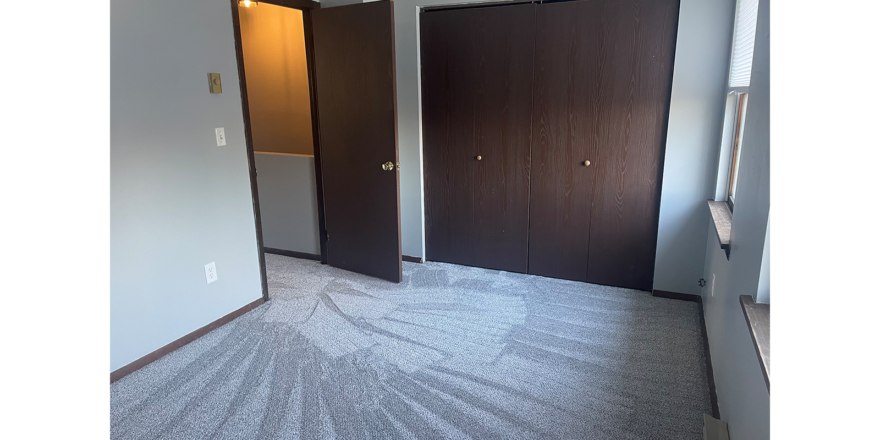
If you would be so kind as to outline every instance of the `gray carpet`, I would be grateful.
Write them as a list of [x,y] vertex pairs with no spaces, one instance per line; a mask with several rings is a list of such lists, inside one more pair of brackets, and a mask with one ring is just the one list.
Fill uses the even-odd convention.
[[702,439],[703,413],[711,413],[698,308],[696,303],[656,298],[645,292],[439,263],[404,263],[404,282],[396,284],[293,258],[267,254],[270,302],[111,385],[111,437],[115,439],[536,439]]

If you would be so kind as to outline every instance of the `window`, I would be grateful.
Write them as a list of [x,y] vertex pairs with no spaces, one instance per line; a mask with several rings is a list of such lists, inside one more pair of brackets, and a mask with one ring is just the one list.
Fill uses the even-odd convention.
[[768,217],[762,257],[762,262],[759,274],[758,285],[756,300],[757,303],[766,304],[770,304],[770,244],[770,234],[771,222],[769,212]]
[[736,190],[741,153],[743,148],[743,137],[745,130],[745,123],[754,46],[757,20],[757,13],[759,0],[739,0],[737,4],[728,85],[729,99],[725,118],[724,137],[722,144],[722,167],[719,167],[719,188],[724,187],[724,192],[716,195],[716,200],[725,199],[732,213],[736,198]]
[[729,79],[729,87],[734,88],[748,88],[750,80],[755,38],[757,20],[758,0],[739,0],[737,4],[736,18],[733,39],[733,46]]
[[739,163],[743,134],[744,134],[745,118],[748,97],[748,93],[734,93],[735,103],[734,111],[735,115],[733,131],[733,142],[731,148],[730,167],[728,178],[728,184],[726,201],[732,213],[735,200],[735,193],[739,167]]

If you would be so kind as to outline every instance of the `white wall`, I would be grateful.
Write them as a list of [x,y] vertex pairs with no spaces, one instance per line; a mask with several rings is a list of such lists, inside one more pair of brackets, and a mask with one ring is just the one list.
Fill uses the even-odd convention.
[[770,159],[769,130],[770,105],[769,98],[769,0],[761,0],[759,7],[754,56],[737,186],[737,194],[731,229],[730,257],[729,262],[719,246],[712,224],[708,228],[704,277],[710,282],[703,290],[704,308],[714,374],[721,416],[729,425],[731,440],[760,440],[769,438],[769,396],[739,301],[739,295],[754,295],[758,292],[762,261],[768,229],[770,203],[769,186]]
[[[134,0],[115,0],[111,12],[111,372],[116,369],[261,297],[261,289],[254,217],[249,179],[230,5],[227,1],[193,0],[172,3]],[[221,73],[223,94],[208,94],[208,72]],[[203,265],[215,261],[219,280],[206,285]],[[227,147],[216,147],[214,127],[225,127]]]
[[313,157],[263,154],[255,153],[255,160],[260,204],[263,241],[265,247],[320,255],[316,182]]

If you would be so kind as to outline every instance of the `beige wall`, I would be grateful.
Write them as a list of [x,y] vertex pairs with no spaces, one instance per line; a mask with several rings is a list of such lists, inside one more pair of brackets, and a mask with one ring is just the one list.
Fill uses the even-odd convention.
[[311,126],[310,106],[302,11],[262,3],[255,7],[239,7],[246,80],[254,146],[255,151],[309,155],[314,154]]

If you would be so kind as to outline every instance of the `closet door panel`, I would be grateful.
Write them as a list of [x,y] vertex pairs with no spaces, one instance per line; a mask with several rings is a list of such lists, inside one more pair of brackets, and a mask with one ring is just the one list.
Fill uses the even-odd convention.
[[[530,218],[529,273],[549,277],[586,281],[589,249],[591,204],[600,125],[604,124],[602,109],[610,105],[597,80],[603,66],[596,40],[601,18],[596,2],[568,2],[538,5],[537,10],[537,34],[535,70]],[[589,159],[590,167],[584,164]]]
[[469,76],[476,56],[474,48],[469,43],[468,23],[457,21],[441,13],[421,14],[420,31],[422,90],[423,155],[424,165],[426,232],[426,260],[474,265],[473,243],[474,239],[473,219],[474,215],[473,191],[475,166],[474,151],[473,97],[476,92],[476,85]]
[[679,2],[675,0],[657,0],[646,2],[631,0],[602,0],[601,5],[602,24],[597,37],[601,67],[598,75],[599,101],[611,103],[602,107],[599,130],[599,145],[592,206],[587,282],[648,290],[652,289],[659,209],[662,156],[664,149],[671,85]]
[[476,162],[474,205],[475,253],[475,265],[487,268],[526,273],[528,266],[529,180],[533,67],[535,36],[535,6],[531,4],[468,10],[474,21],[473,35],[478,63],[474,70],[477,87],[474,104],[475,152],[482,159]]
[[528,262],[528,208],[529,158],[534,40],[534,4],[512,6],[427,12],[421,15],[423,146],[425,165],[427,259],[525,273]]

